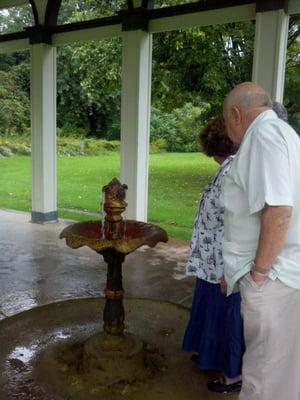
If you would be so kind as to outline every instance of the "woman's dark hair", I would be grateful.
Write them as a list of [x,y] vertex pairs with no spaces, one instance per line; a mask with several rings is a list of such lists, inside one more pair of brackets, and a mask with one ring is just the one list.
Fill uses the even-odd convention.
[[273,101],[272,106],[273,111],[276,112],[276,113],[278,117],[286,122],[288,122],[288,112],[286,108],[282,103],[275,101]]
[[227,133],[224,120],[222,116],[220,116],[209,122],[207,126],[203,130],[200,134],[199,139],[203,152],[208,156],[213,157],[211,156],[227,157],[236,153],[238,147],[231,141],[227,135]]

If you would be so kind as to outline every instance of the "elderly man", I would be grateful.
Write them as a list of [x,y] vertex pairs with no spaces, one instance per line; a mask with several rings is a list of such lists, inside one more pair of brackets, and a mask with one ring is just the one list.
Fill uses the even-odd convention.
[[223,254],[225,262],[225,276],[228,286],[228,294],[239,288],[241,294],[246,350],[243,360],[241,400],[300,400],[300,194],[300,139],[294,130],[271,110],[272,102],[263,88],[251,82],[246,82],[235,87],[228,95],[224,103],[224,117],[229,136],[240,147],[228,174],[224,179],[222,198],[225,209]]

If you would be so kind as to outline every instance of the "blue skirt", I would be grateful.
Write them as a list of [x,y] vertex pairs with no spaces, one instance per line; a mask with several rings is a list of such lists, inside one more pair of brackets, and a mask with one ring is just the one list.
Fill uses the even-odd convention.
[[234,378],[241,374],[242,358],[245,348],[243,333],[243,321],[240,312],[240,293],[234,293],[227,297],[222,294],[220,288],[220,284],[213,284],[197,278],[196,285],[190,318],[185,334],[183,342],[183,350],[189,352],[197,352],[199,357],[198,365],[201,369],[216,370],[221,371],[230,378]]

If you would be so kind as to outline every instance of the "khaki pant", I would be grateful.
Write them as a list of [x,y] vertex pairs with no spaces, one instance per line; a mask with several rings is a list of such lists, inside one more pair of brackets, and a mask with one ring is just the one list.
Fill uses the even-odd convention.
[[242,379],[243,384],[239,399],[244,400],[300,400],[300,290],[290,288],[278,280],[272,281],[268,279],[264,285],[260,287],[254,282],[248,272],[239,282],[242,301],[241,310],[244,320],[244,330],[246,349],[243,360]]

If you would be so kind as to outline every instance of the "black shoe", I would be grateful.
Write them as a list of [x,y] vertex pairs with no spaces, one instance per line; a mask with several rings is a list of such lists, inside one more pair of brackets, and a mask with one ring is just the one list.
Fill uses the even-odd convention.
[[238,381],[234,383],[230,384],[226,384],[226,381],[224,377],[222,377],[209,381],[207,384],[208,389],[214,392],[222,393],[226,393],[239,392],[241,389],[242,385],[242,381]]
[[193,353],[190,358],[190,359],[193,363],[198,364],[199,358],[198,354],[194,353]]

